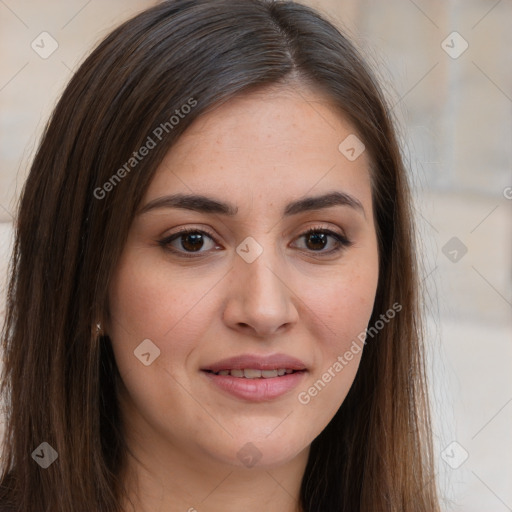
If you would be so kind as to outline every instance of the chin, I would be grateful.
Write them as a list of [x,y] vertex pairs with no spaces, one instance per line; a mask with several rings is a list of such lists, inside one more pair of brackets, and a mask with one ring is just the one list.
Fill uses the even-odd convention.
[[282,438],[270,438],[265,435],[261,436],[244,435],[230,440],[228,446],[220,446],[218,443],[214,445],[215,451],[208,450],[209,454],[220,463],[241,468],[252,469],[256,468],[263,469],[269,469],[278,467],[287,464],[303,452],[309,448],[309,444],[305,444],[297,438],[296,442],[288,435]]

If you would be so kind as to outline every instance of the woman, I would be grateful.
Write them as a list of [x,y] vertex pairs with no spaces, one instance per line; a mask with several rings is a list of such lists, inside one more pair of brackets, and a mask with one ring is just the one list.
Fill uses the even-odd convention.
[[179,0],[165,2],[136,16],[111,33],[81,66],[64,92],[47,127],[22,194],[16,228],[16,240],[3,341],[5,366],[2,391],[10,406],[3,454],[2,503],[16,511],[212,511],[216,510],[333,512],[438,511],[423,363],[417,275],[408,183],[390,115],[376,81],[350,42],[314,10],[295,3],[258,0]]

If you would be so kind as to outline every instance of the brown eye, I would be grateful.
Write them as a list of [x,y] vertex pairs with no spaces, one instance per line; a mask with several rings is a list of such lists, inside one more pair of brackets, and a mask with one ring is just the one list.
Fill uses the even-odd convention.
[[313,233],[306,236],[306,244],[308,248],[315,251],[324,249],[328,242],[328,236],[324,233],[316,232],[318,233]]
[[[330,254],[341,250],[353,244],[343,235],[328,229],[312,228],[300,236],[299,239],[304,239],[306,248],[307,249],[312,252],[317,252],[323,254]],[[328,250],[324,250],[329,244],[330,239],[335,240],[334,248]]]
[[[220,249],[213,235],[203,230],[197,229],[183,229],[158,241],[159,245],[166,250],[184,257],[198,257],[215,249]],[[305,248],[308,252],[328,255],[337,252],[353,244],[345,236],[329,229],[321,228],[313,228],[302,234],[299,239],[305,239]],[[330,243],[335,246],[325,251]],[[208,247],[208,238],[210,241],[210,247]]]
[[181,240],[181,245],[185,250],[190,251],[197,251],[201,249],[204,243],[203,235],[199,233],[190,233],[186,234],[183,234],[180,236]]
[[[195,257],[189,254],[198,253],[199,255],[206,252],[216,246],[216,242],[212,235],[203,230],[195,229],[184,229],[163,239],[158,241],[159,245],[165,249],[175,253],[178,253],[185,257]],[[211,240],[210,244],[213,246],[202,251],[203,248],[208,245],[206,239]]]

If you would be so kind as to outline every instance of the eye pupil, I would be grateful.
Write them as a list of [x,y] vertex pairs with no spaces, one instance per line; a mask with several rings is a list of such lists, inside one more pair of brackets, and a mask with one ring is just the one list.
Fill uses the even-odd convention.
[[[320,243],[320,247],[314,247],[311,249],[316,250],[320,250],[324,248],[326,243],[326,234],[324,233],[312,233],[307,236],[307,240],[313,240],[313,245]],[[310,244],[307,244],[310,249]]]
[[[187,250],[196,251],[201,248],[203,243],[202,236],[200,233],[189,233],[182,236],[182,247]],[[189,245],[188,240],[192,240]]]

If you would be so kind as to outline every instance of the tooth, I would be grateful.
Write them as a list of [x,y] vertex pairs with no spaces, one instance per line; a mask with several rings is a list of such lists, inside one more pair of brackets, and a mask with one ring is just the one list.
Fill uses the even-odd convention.
[[293,370],[291,369],[286,369],[286,374],[294,373],[293,372]]
[[286,369],[278,369],[277,372],[278,376],[282,376],[286,373]]
[[228,370],[222,370],[218,372],[218,375],[222,375],[226,376],[230,374],[230,371]]
[[277,377],[278,375],[278,370],[262,370],[261,372],[261,376],[264,378],[268,378]]
[[261,370],[253,369],[244,369],[243,372],[245,378],[259,378],[263,375],[262,374]]
[[244,370],[236,369],[232,369],[230,373],[231,373],[232,376],[237,377],[244,377]]

